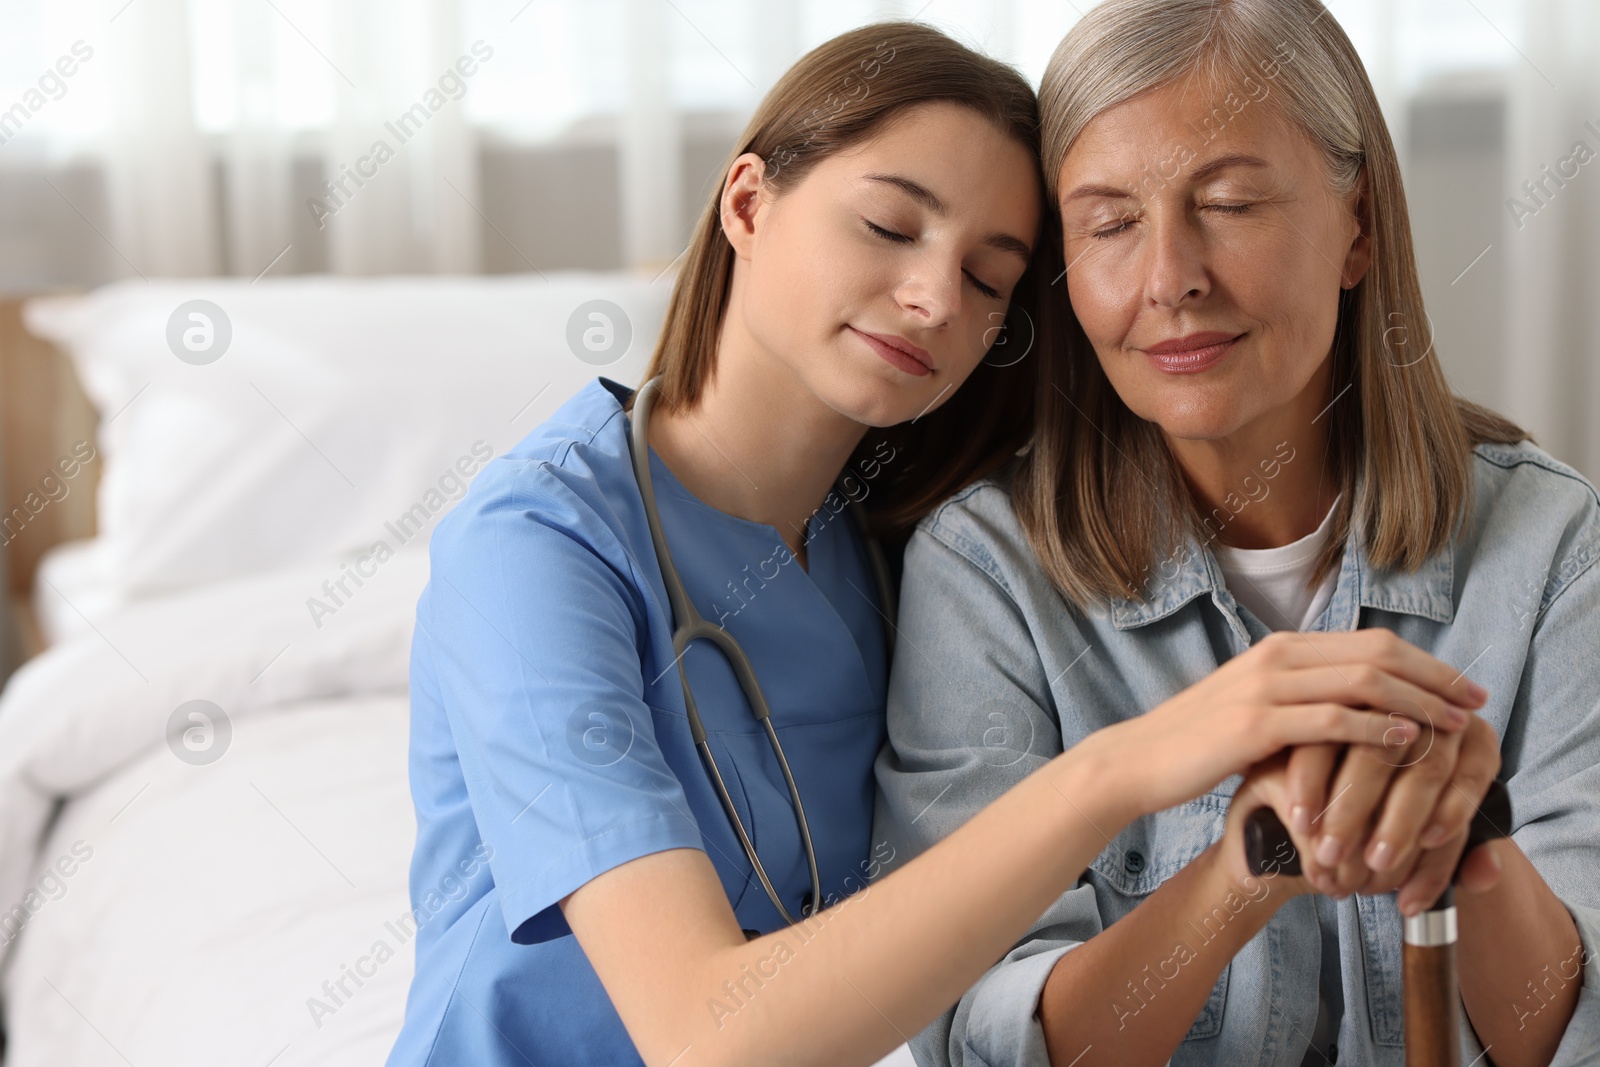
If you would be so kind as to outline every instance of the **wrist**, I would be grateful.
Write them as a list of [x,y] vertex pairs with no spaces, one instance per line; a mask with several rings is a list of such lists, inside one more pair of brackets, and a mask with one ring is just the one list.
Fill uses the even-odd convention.
[[1120,762],[1107,752],[1102,734],[1097,732],[1089,735],[1050,761],[1044,770],[1055,789],[1105,836],[1113,836],[1135,819],[1148,813],[1143,802],[1144,791],[1124,773],[1117,773]]
[[1242,853],[1235,863],[1228,853],[1229,840],[1225,838],[1212,847],[1211,867],[1213,880],[1208,887],[1210,895],[1207,899],[1212,902],[1206,918],[1213,920],[1224,914],[1236,916],[1231,924],[1233,936],[1230,942],[1235,952],[1267,926],[1282,906],[1298,894],[1287,884],[1299,880],[1280,875],[1273,876],[1257,875],[1245,869]]
[[1313,891],[1304,878],[1282,873],[1278,864],[1271,864],[1266,872],[1258,875],[1248,867],[1242,843],[1229,834],[1212,845],[1196,859],[1202,865],[1210,898],[1248,902],[1248,910],[1263,927],[1283,904],[1297,896]]

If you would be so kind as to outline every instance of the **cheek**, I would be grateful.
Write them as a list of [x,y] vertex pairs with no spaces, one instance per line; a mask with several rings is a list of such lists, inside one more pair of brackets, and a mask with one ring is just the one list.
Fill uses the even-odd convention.
[[1109,269],[1105,258],[1083,270],[1096,255],[1092,252],[1069,271],[1066,292],[1060,294],[1060,299],[1070,299],[1070,309],[1094,349],[1095,357],[1113,388],[1136,410],[1140,409],[1141,384],[1133,363],[1123,356],[1122,350],[1137,315],[1141,289],[1126,278]]
[[1074,251],[1075,258],[1067,274],[1067,294],[1073,311],[1085,333],[1096,346],[1118,346],[1126,335],[1137,312],[1142,289],[1136,277],[1107,252],[1091,248],[1086,252],[1081,248]]
[[985,358],[998,365],[1010,365],[1026,357],[1036,342],[1034,327],[1026,313],[979,297],[974,299],[971,313],[964,316],[961,326],[962,344],[955,355],[959,362],[956,368],[963,381]]
[[1260,235],[1251,240],[1240,240],[1221,250],[1215,262],[1218,280],[1225,288],[1231,301],[1249,321],[1255,322],[1272,351],[1271,363],[1288,369],[1303,362],[1310,366],[1319,364],[1332,342],[1340,291],[1337,272],[1322,251],[1304,237],[1291,231]]
[[801,227],[781,225],[770,227],[750,264],[748,295],[745,312],[753,333],[770,343],[805,338],[810,344],[839,317],[839,301],[859,279],[861,268],[858,261],[848,254],[840,237],[815,226],[809,235],[801,232]]

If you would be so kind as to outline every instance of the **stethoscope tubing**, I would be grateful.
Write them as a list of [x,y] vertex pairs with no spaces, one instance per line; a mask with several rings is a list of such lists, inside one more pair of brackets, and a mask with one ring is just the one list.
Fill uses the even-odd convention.
[[745,651],[726,629],[709,624],[691,603],[666,543],[649,470],[648,419],[660,378],[655,378],[640,387],[634,401],[631,432],[633,463],[652,539],[673,617],[673,645],[693,741],[731,824],[760,882],[786,924],[792,925],[796,922],[783,904],[761,862],[717,766],[682,661],[690,642],[703,639],[712,642],[725,654],[757,720],[762,724],[783,774],[794,809],[812,884],[810,904],[801,911],[804,919],[822,907],[820,876],[812,836],[794,776],[773,725],[769,706]]

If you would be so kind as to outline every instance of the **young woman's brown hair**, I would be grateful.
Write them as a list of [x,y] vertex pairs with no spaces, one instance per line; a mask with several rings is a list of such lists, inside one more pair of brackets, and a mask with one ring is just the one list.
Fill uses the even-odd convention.
[[[952,102],[976,111],[1038,155],[1038,114],[1034,91],[1015,69],[969,49],[932,27],[910,22],[882,22],[845,33],[805,55],[776,83],[728,156],[694,230],[645,378],[662,377],[657,403],[671,411],[694,407],[715,370],[718,335],[727,307],[734,254],[721,225],[722,180],[737,157],[751,151],[766,160],[764,179],[780,193],[800,182],[817,162],[866,140],[907,107],[937,101]],[[1005,321],[995,321],[993,350],[958,390],[935,410],[899,426],[868,431],[848,466],[870,463],[887,440],[896,458],[871,481],[864,502],[875,533],[897,540],[940,500],[1006,462],[1027,440],[1032,419],[1032,372],[1023,356],[1032,344],[1032,301],[1042,252],[1055,238],[1055,226],[1046,219],[1035,242],[1035,264],[1019,282]]]
[[[1148,90],[1187,77],[1208,78],[1220,97],[1248,79],[1272,86],[1268,103],[1308,135],[1324,156],[1329,187],[1344,197],[1365,181],[1362,227],[1373,241],[1373,260],[1366,278],[1342,294],[1332,355],[1334,401],[1327,410],[1330,475],[1342,489],[1332,534],[1311,581],[1320,581],[1334,564],[1359,513],[1368,557],[1377,566],[1413,570],[1446,543],[1468,507],[1470,450],[1475,443],[1525,440],[1527,433],[1492,412],[1452,395],[1436,352],[1423,303],[1397,154],[1364,67],[1344,33],[1316,0],[1111,0],[1089,13],[1063,40],[1049,63],[1041,84],[1042,156],[1050,205],[1057,204],[1059,171],[1073,142],[1095,116]],[[1040,560],[1056,584],[1081,605],[1119,597],[1141,599],[1162,552],[1177,549],[1186,533],[1208,541],[1207,519],[1193,505],[1159,427],[1134,415],[1116,393],[1058,286],[1042,315],[1036,438],[1013,486],[1016,509]]]

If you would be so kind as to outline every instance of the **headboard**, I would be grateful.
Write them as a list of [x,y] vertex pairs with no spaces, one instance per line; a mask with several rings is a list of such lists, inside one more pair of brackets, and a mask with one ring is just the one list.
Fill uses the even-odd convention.
[[71,361],[52,344],[31,335],[22,323],[21,310],[26,296],[0,297],[0,469],[4,484],[0,488],[0,552],[4,552],[6,604],[17,639],[16,663],[42,650],[42,642],[32,608],[33,582],[41,558],[49,548],[64,541],[96,534],[95,503],[101,465],[98,457],[86,465],[86,477],[75,477],[67,494],[32,513],[26,505],[32,492],[34,506],[48,498],[40,489],[40,482],[80,439],[95,444],[98,417],[79,383]]

